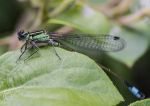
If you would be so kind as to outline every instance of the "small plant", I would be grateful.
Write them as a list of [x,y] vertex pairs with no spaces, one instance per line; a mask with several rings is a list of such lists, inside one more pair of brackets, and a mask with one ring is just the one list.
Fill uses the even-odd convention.
[[[22,17],[18,15],[19,19],[13,33],[9,30],[4,31],[0,35],[8,35],[2,37],[0,40],[0,53],[2,54],[0,57],[0,97],[1,95],[0,106],[77,106],[107,106],[118,105],[122,106],[126,105],[137,106],[147,106],[150,104],[150,100],[146,99],[139,101],[132,95],[122,83],[122,82],[110,75],[106,75],[103,67],[97,65],[99,64],[103,64],[113,70],[118,74],[136,84],[136,82],[131,74],[136,66],[136,64],[140,59],[149,49],[149,19],[144,17],[148,17],[150,8],[143,4],[142,0],[135,2],[131,0],[124,0],[120,1],[116,0],[105,2],[102,0],[41,0],[23,0],[25,1],[15,3],[16,7],[22,12]],[[70,33],[101,34],[114,35],[126,41],[126,46],[122,51],[113,53],[109,52],[104,53],[102,52],[95,52],[93,53],[89,50],[80,49],[76,48],[76,51],[69,51],[59,47],[55,47],[56,51],[55,53],[54,47],[43,45],[38,46],[38,52],[29,58],[30,55],[34,53],[34,49],[29,45],[29,49],[22,48],[21,51],[27,51],[21,55],[20,49],[24,42],[21,43],[18,39],[17,34],[19,30],[23,30],[26,32],[32,32],[40,30],[38,29],[43,29],[49,32],[62,33],[66,35]],[[56,56],[56,52],[59,55],[60,59]],[[16,64],[16,62],[20,55],[20,59]],[[143,87],[141,90],[147,93]],[[14,9],[14,13],[18,9]],[[108,39],[111,41],[116,39]],[[89,40],[85,40],[86,44]],[[92,46],[96,46],[92,42]],[[137,87],[141,87],[137,83]],[[95,38],[96,42],[99,39]],[[141,8],[138,8],[140,4]],[[107,36],[103,37],[107,39]],[[93,37],[87,37],[90,39]],[[122,44],[124,48],[124,42]],[[146,95],[147,98],[150,95]],[[0,20],[2,21],[1,15]],[[2,26],[5,30],[4,26]]]

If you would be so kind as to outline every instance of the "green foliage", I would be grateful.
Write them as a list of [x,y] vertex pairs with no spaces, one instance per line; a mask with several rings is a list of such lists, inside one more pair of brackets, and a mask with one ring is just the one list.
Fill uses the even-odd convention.
[[[1,98],[0,106],[17,106],[15,105],[24,106],[44,106],[92,106],[90,105],[99,106],[103,106],[105,103],[103,101],[99,100],[99,98],[94,95],[94,96],[88,93],[82,92],[77,90],[62,88],[52,88],[34,87],[23,87],[21,88],[17,88],[13,90],[8,91],[7,94],[5,94],[1,95],[2,100]],[[2,96],[5,95],[5,97]]]
[[150,104],[150,99],[144,99],[146,100],[137,101],[129,105],[130,106],[149,106]]
[[[16,61],[20,54],[19,50],[11,52],[3,53],[6,52],[6,47],[0,45],[0,54],[4,55],[0,56],[0,99],[0,106],[17,106],[15,105],[24,106],[50,106],[48,105],[55,106],[109,106],[116,105],[123,101],[127,104],[131,103],[131,99],[135,99],[127,94],[127,88],[121,84],[117,82],[119,90],[119,92],[115,87],[110,80],[103,71],[94,61],[83,55],[75,52],[70,52],[63,49],[57,48],[56,49],[62,60],[59,60],[55,54],[53,48],[40,48],[40,52],[31,58],[24,62],[23,60],[31,54],[32,50],[27,51],[20,62],[16,63]],[[97,9],[102,6],[103,3],[109,2],[109,0],[26,0],[28,1],[21,4],[26,5],[25,9],[31,12],[26,18],[30,18],[25,23],[25,30],[40,29],[45,28],[50,29],[47,31],[56,31],[60,28],[69,27],[75,32],[90,33],[110,34],[119,36],[126,40],[126,47],[123,51],[112,53],[105,53],[106,55],[99,57],[102,53],[96,53],[100,55],[95,55],[95,57],[90,56],[91,58],[96,59],[100,62],[99,58],[102,58],[106,64],[116,71],[120,76],[124,76],[125,78],[131,80],[134,84],[134,81],[131,75],[132,69],[135,64],[142,55],[143,57],[145,53],[149,48],[150,37],[149,34],[150,32],[149,27],[150,23],[148,18],[143,18],[138,21],[126,26],[119,23],[117,19],[133,12],[139,11],[140,0],[136,1],[122,16],[117,16],[111,19],[105,14],[105,15]],[[14,0],[10,1],[6,0],[7,1],[1,1],[0,12],[0,37],[5,35],[1,33],[6,33],[12,31],[20,14],[21,8],[20,9],[21,3],[19,4]],[[140,101],[131,104],[131,106],[137,105],[142,106],[149,106],[149,99],[146,100]],[[92,51],[86,51],[85,54],[88,55]],[[109,13],[109,9],[106,8],[106,13]],[[36,25],[34,25],[38,27],[32,27],[31,23]],[[24,28],[23,24],[20,28]],[[13,45],[19,45],[18,43]],[[18,25],[16,29],[17,31]]]
[[[1,100],[0,104],[6,104],[11,105],[12,101],[15,105],[19,98],[19,105],[26,102],[28,106],[32,105],[36,105],[38,103],[43,103],[43,101],[46,101],[45,106],[46,106],[50,103],[54,106],[58,106],[62,105],[67,106],[82,106],[88,104],[92,104],[96,106],[111,105],[115,105],[120,103],[123,99],[112,83],[106,75],[101,69],[94,61],[83,55],[75,52],[71,52],[58,48],[57,47],[57,51],[62,59],[63,60],[59,60],[55,54],[52,48],[44,48],[40,50],[40,55],[37,55],[30,59],[25,62],[21,61],[17,64],[16,61],[20,53],[18,51],[12,52],[7,53],[0,57],[0,70],[1,76],[0,74],[1,83],[0,87],[1,91]],[[51,100],[55,99],[55,102],[50,102]],[[31,103],[33,99],[36,102]],[[24,57],[28,56],[27,52]],[[32,88],[25,88],[29,86]],[[113,98],[111,99],[108,101],[109,98]],[[30,100],[30,102],[26,101]]]
[[[77,3],[73,5],[76,5],[69,8],[69,9],[64,12],[63,12],[58,16],[54,18],[50,18],[48,22],[49,24],[53,23],[54,24],[61,24],[66,25],[81,31],[85,33],[99,33],[103,34],[108,33],[108,32],[110,29],[111,24],[107,18],[101,13],[96,11],[86,4],[85,4],[81,2],[77,2]],[[51,14],[50,15],[51,17]]]

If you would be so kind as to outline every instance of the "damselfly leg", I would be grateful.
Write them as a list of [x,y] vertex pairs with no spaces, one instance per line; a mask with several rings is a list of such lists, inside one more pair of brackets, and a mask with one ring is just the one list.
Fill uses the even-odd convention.
[[[28,48],[28,43],[27,40],[23,46],[22,46],[20,50],[21,52],[21,54],[17,60],[16,63],[19,61]],[[23,51],[23,49],[24,49],[24,50]]]
[[29,58],[24,59],[24,61],[28,60],[30,58],[36,53],[39,51],[39,47],[37,46],[35,42],[31,41],[30,44],[31,42],[32,47],[35,51],[29,56],[27,57]]
[[35,50],[28,58],[24,59],[24,61],[28,60],[30,58],[36,53],[37,53],[39,49],[35,42],[31,41],[30,44],[31,46],[29,48],[29,44],[27,40],[23,46],[22,45],[20,52],[21,50],[21,55],[19,57],[16,62],[18,62],[25,53],[26,51],[32,48]]
[[59,59],[60,61],[61,59],[61,58],[58,54],[55,48],[55,46],[58,46],[59,45],[57,41],[56,43],[53,39],[50,39],[48,43],[50,46],[51,44],[53,49],[55,53],[55,54]]

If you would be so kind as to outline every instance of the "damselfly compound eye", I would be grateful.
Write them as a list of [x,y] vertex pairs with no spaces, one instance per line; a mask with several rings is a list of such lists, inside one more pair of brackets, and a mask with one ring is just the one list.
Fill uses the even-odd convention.
[[26,37],[28,33],[23,31],[19,31],[18,34],[18,39],[21,40],[25,40]]

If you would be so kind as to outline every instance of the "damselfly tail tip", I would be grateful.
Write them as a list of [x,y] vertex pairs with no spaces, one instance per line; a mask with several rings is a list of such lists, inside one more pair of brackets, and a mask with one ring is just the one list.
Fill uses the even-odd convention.
[[125,81],[125,85],[127,86],[129,90],[133,95],[139,99],[145,99],[145,97],[146,97],[144,93],[143,93],[136,87],[132,85],[127,81]]

